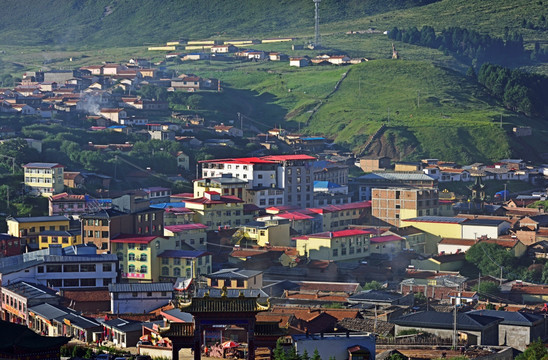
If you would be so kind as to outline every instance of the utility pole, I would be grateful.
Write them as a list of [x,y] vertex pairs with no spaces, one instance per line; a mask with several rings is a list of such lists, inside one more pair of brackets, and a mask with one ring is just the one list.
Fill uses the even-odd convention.
[[455,300],[454,310],[453,323],[453,331],[452,348],[453,350],[456,349],[457,345],[457,309],[456,298]]
[[10,211],[9,213],[10,204],[9,192],[10,188],[9,190],[9,185],[5,185],[7,186],[7,211],[9,215]]
[[500,119],[500,128],[502,128],[502,118],[503,116],[501,112]]
[[417,98],[418,96],[417,103],[417,108],[420,107],[420,90],[418,90],[418,94]]
[[390,110],[388,107],[387,112],[387,122],[389,122]]

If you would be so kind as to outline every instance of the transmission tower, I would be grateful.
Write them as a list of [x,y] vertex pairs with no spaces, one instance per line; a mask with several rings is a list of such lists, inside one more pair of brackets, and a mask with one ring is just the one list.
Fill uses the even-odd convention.
[[318,48],[321,47],[320,33],[319,28],[319,19],[320,21],[319,12],[319,5],[321,1],[322,0],[313,0],[315,5],[315,33],[314,48]]

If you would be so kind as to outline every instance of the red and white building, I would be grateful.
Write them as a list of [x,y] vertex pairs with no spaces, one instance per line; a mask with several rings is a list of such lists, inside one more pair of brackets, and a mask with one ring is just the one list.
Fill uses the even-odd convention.
[[224,174],[230,174],[234,177],[248,181],[247,191],[249,198],[243,200],[261,207],[277,205],[292,205],[302,208],[313,206],[313,174],[312,163],[317,159],[308,155],[298,154],[300,155],[277,155],[261,157],[235,158],[200,161],[202,168],[202,178],[209,178],[220,177]]

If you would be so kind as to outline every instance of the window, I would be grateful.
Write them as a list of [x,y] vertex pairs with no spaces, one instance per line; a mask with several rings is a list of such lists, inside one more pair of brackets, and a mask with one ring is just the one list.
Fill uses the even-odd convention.
[[108,242],[102,242],[101,245],[101,249],[103,250],[107,250],[108,248]]
[[108,278],[104,278],[102,281],[104,287],[105,287],[112,283],[112,279]]
[[333,249],[332,252],[334,257],[338,256],[338,249]]
[[101,232],[99,231],[95,231],[94,233],[95,237],[94,235],[95,238],[100,238],[100,236]]
[[49,230],[51,231],[55,231],[55,226],[49,226]]
[[133,253],[129,253],[128,256],[129,261],[135,261],[135,254]]
[[138,293],[137,292],[133,292],[132,295],[132,297],[138,297]]
[[95,272],[96,270],[96,265],[94,264],[81,264],[81,272]]
[[163,259],[162,257],[162,264],[164,265],[168,265],[169,263],[169,258],[164,257]]
[[45,226],[40,226],[39,229],[40,233],[41,232],[45,231]]
[[46,272],[50,273],[55,272],[62,272],[62,266],[60,265],[46,265]]
[[218,279],[211,279],[211,286],[213,287],[217,287],[218,285]]
[[140,259],[140,261],[147,261],[147,254],[141,254]]
[[162,266],[162,275],[165,276],[169,276],[169,268],[164,266],[163,268]]
[[68,237],[62,237],[62,243],[64,244],[68,244]]
[[174,258],[173,261],[173,265],[181,265],[181,259],[179,258]]
[[77,264],[73,264],[71,265],[64,265],[63,268],[63,272],[79,272],[79,265]]
[[123,261],[123,254],[122,252],[118,252],[117,255],[117,257],[119,261]]
[[132,250],[135,249],[135,243],[128,243],[128,249]]
[[52,279],[48,281],[49,286],[52,287],[62,287],[62,280],[60,279]]
[[96,286],[96,279],[94,278],[90,278],[92,279],[82,279],[81,278],[80,283],[82,287],[87,286],[92,287]]
[[135,273],[135,266],[133,265],[129,265],[128,270],[129,273]]
[[101,233],[101,237],[104,238],[108,238],[109,236],[109,232],[107,231],[102,231]]
[[145,274],[146,274],[148,270],[146,265],[142,265],[140,269],[140,273]]
[[112,271],[112,264],[108,263],[109,264],[103,264],[103,272],[108,272]]
[[79,279],[64,279],[63,282],[63,286],[68,287],[75,287],[79,286]]
[[179,268],[174,268],[173,271],[173,275],[177,277],[179,277],[181,274],[181,269]]
[[44,273],[44,267],[42,266],[38,266],[37,271],[39,273]]
[[152,297],[152,292],[147,292],[147,297]]
[[245,283],[243,279],[237,279],[237,283],[236,286],[239,287],[244,287],[245,285]]

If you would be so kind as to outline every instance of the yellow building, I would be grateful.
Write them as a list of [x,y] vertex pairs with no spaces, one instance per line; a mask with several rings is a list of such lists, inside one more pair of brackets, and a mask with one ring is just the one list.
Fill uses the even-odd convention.
[[158,261],[158,254],[171,249],[173,244],[169,239],[161,236],[146,236],[123,234],[111,240],[112,252],[118,256],[120,269],[121,278],[130,282],[158,282],[160,275],[160,269]]
[[369,239],[370,243],[370,254],[385,254],[394,255],[402,251],[404,246],[405,239],[397,235],[385,235],[383,236],[379,236],[373,237]]
[[290,228],[290,224],[289,220],[275,216],[268,216],[259,218],[255,221],[250,222],[242,226],[233,236],[240,241],[244,240],[253,242],[257,245],[262,246],[283,246],[287,247],[291,245]]
[[317,233],[318,234],[305,235],[294,238],[295,242],[295,246],[300,255],[313,260],[330,260],[334,261],[357,260],[369,256],[370,252],[370,238],[373,232],[369,231],[356,229],[349,229],[340,231]]
[[462,238],[462,228],[461,224],[468,219],[455,217],[429,216],[424,216],[415,218],[407,219],[401,221],[402,227],[407,226],[412,226],[423,231],[442,238]]
[[251,221],[254,217],[257,210],[248,211],[244,210],[244,205],[242,200],[235,196],[221,196],[218,192],[206,191],[203,197],[190,199],[184,199],[185,207],[194,211],[194,222],[205,224],[208,230],[215,230],[221,227],[238,227]]
[[148,47],[148,50],[151,51],[174,51],[176,50],[176,46],[156,46],[154,47]]
[[207,280],[207,286],[213,288],[218,288],[220,289],[226,286],[227,289],[261,289],[263,286],[263,274],[261,271],[249,270],[245,270],[234,268],[229,269],[223,269],[214,273],[212,273],[206,276]]
[[193,185],[194,193],[194,197],[202,197],[208,191],[214,191],[223,195],[232,195],[244,200],[246,192],[246,188],[248,181],[233,177],[232,174],[223,174],[219,177],[200,179],[194,180]]
[[57,163],[29,163],[24,165],[23,164],[24,172],[24,182],[26,191],[34,195],[39,195],[48,197],[60,193],[64,191],[64,184],[63,180],[64,176],[64,166]]
[[159,259],[158,264],[160,272],[160,281],[174,281],[179,277],[196,279],[203,275],[211,273],[212,262],[212,258],[211,254],[205,251],[172,250],[166,250],[158,255]]
[[69,219],[64,216],[53,216],[31,217],[13,217],[9,216],[6,220],[8,228],[8,234],[12,236],[19,237],[25,239],[28,245],[38,244],[38,237],[40,233],[47,231],[68,231],[70,226]]
[[81,231],[44,231],[39,234],[39,249],[44,249],[49,247],[50,245],[55,244],[55,245],[59,244],[63,247],[82,244]]
[[364,201],[360,202],[336,205],[328,205],[317,208],[313,208],[307,209],[307,213],[312,214],[318,214],[322,219],[323,231],[334,231],[348,229],[348,225],[355,224],[367,223],[367,221],[371,215],[371,201]]
[[174,225],[166,225],[164,228],[164,236],[170,238],[173,244],[172,249],[184,249],[189,246],[194,249],[199,250],[206,250],[207,246],[206,242],[207,236],[206,232],[207,226],[200,223],[188,223],[190,224]]

